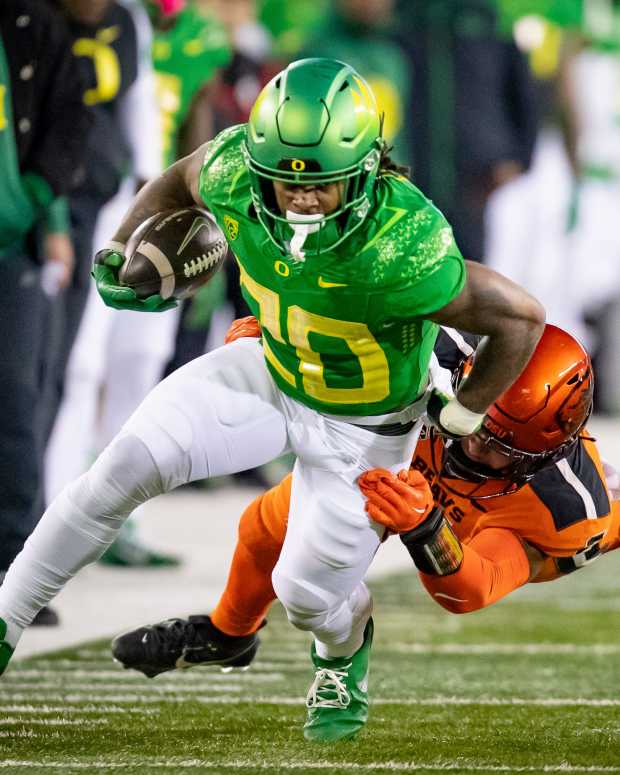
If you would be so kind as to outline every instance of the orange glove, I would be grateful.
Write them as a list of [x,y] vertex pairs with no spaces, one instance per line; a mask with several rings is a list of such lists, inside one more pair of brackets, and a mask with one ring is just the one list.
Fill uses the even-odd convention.
[[228,344],[235,341],[240,338],[247,337],[255,337],[257,338],[261,336],[261,327],[256,317],[250,315],[233,321],[228,330],[224,339],[224,343]]
[[434,507],[434,500],[428,483],[421,473],[412,469],[399,471],[398,476],[385,469],[377,468],[368,471],[358,478],[358,483],[367,500],[365,508],[370,517],[376,522],[397,533],[405,532],[414,529],[422,523]]

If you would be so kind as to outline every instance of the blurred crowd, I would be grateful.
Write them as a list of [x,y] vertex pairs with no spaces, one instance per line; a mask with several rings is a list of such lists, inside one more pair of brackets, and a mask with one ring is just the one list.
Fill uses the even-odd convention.
[[[385,115],[384,132],[399,163],[410,166],[412,181],[448,216],[464,257],[487,263],[525,286],[546,305],[549,320],[578,335],[594,355],[598,378],[597,412],[620,412],[620,371],[614,351],[614,335],[620,326],[620,236],[614,221],[620,211],[620,4],[614,0],[496,0],[3,0],[0,9],[0,160],[3,182],[0,194],[0,405],[0,580],[50,499],[86,469],[152,387],[169,372],[220,343],[229,321],[249,313],[240,294],[235,261],[179,309],[157,314],[111,311],[98,298],[89,276],[93,253],[109,239],[137,189],[147,180],[227,127],[244,121],[263,84],[291,60],[307,56],[333,57],[350,63],[368,80]],[[167,565],[176,561],[141,544],[134,521],[103,559],[122,565]],[[269,484],[267,471],[239,474],[238,483]],[[38,623],[54,623],[55,613],[45,608]]]

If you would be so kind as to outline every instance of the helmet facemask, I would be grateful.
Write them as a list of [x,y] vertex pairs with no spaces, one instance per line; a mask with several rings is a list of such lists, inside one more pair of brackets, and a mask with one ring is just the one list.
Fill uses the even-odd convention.
[[576,436],[555,450],[543,453],[533,453],[522,451],[494,437],[484,426],[477,434],[489,449],[506,457],[506,465],[498,469],[472,459],[464,451],[460,440],[446,439],[442,450],[437,449],[437,433],[432,427],[430,433],[432,446],[431,450],[432,466],[443,487],[451,493],[474,500],[484,500],[514,493],[526,484],[540,471],[568,454],[579,440]]
[[[382,118],[378,112],[375,99],[367,84],[350,66],[336,60],[316,58],[294,62],[267,85],[257,99],[248,122],[244,154],[249,173],[253,207],[269,238],[284,255],[290,253],[291,240],[301,234],[306,236],[297,254],[298,259],[332,250],[338,246],[362,225],[372,206],[375,184],[385,146],[382,136]],[[301,186],[342,183],[341,199],[335,210],[315,219],[318,229],[308,229],[309,217],[282,213],[277,204],[274,189],[274,181]]]
[[375,147],[361,161],[352,168],[338,171],[329,175],[325,173],[290,173],[270,170],[262,167],[252,160],[245,149],[245,157],[250,174],[252,201],[258,219],[271,239],[282,253],[288,252],[295,225],[307,225],[308,219],[303,216],[296,220],[282,213],[277,204],[273,185],[274,181],[289,184],[294,183],[302,186],[315,184],[319,185],[342,182],[341,200],[337,209],[317,219],[319,226],[311,240],[305,240],[304,254],[317,255],[334,249],[358,229],[364,221],[372,205],[374,187],[380,164],[382,143],[378,141]]
[[[583,347],[567,332],[548,324],[528,364],[514,383],[489,408],[477,437],[483,446],[505,458],[507,464],[497,469],[471,459],[465,452],[460,441],[446,440],[442,453],[432,445],[433,467],[447,490],[476,501],[515,492],[532,479],[538,472],[570,454],[577,444],[591,412],[594,381],[590,359]],[[473,362],[469,359],[461,364],[457,379],[466,379]]]

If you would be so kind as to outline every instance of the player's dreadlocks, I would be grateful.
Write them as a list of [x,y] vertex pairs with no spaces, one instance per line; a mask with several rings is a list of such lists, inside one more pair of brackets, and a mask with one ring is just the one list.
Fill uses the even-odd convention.
[[405,165],[400,165],[391,158],[390,154],[394,147],[385,144],[381,151],[379,165],[379,173],[394,173],[409,178],[411,170],[409,166]]

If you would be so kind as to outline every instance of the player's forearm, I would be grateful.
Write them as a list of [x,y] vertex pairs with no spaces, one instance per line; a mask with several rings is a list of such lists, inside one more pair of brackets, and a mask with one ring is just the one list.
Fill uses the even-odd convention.
[[542,333],[542,329],[535,321],[523,319],[511,319],[486,338],[477,349],[474,366],[467,380],[463,381],[457,392],[457,398],[462,405],[473,412],[484,413],[493,402],[514,382],[528,362]]
[[431,318],[437,322],[485,336],[485,340],[477,350],[475,364],[468,378],[459,388],[457,396],[461,404],[473,412],[484,413],[497,397],[512,384],[527,363],[544,329],[545,313],[541,304],[522,288],[498,273],[472,262],[468,262],[468,281],[460,296]]
[[443,576],[420,573],[421,581],[433,599],[451,613],[466,613],[478,610],[492,604],[527,582],[531,573],[530,561],[522,543],[515,534],[508,530],[488,528],[484,530],[467,545],[462,545],[463,557],[460,567],[455,573]]
[[195,198],[187,183],[188,163],[190,157],[181,160],[165,170],[163,174],[144,185],[135,198],[131,207],[125,215],[121,224],[112,239],[121,243],[125,243],[138,226],[155,213],[170,209],[177,209],[196,204]]

